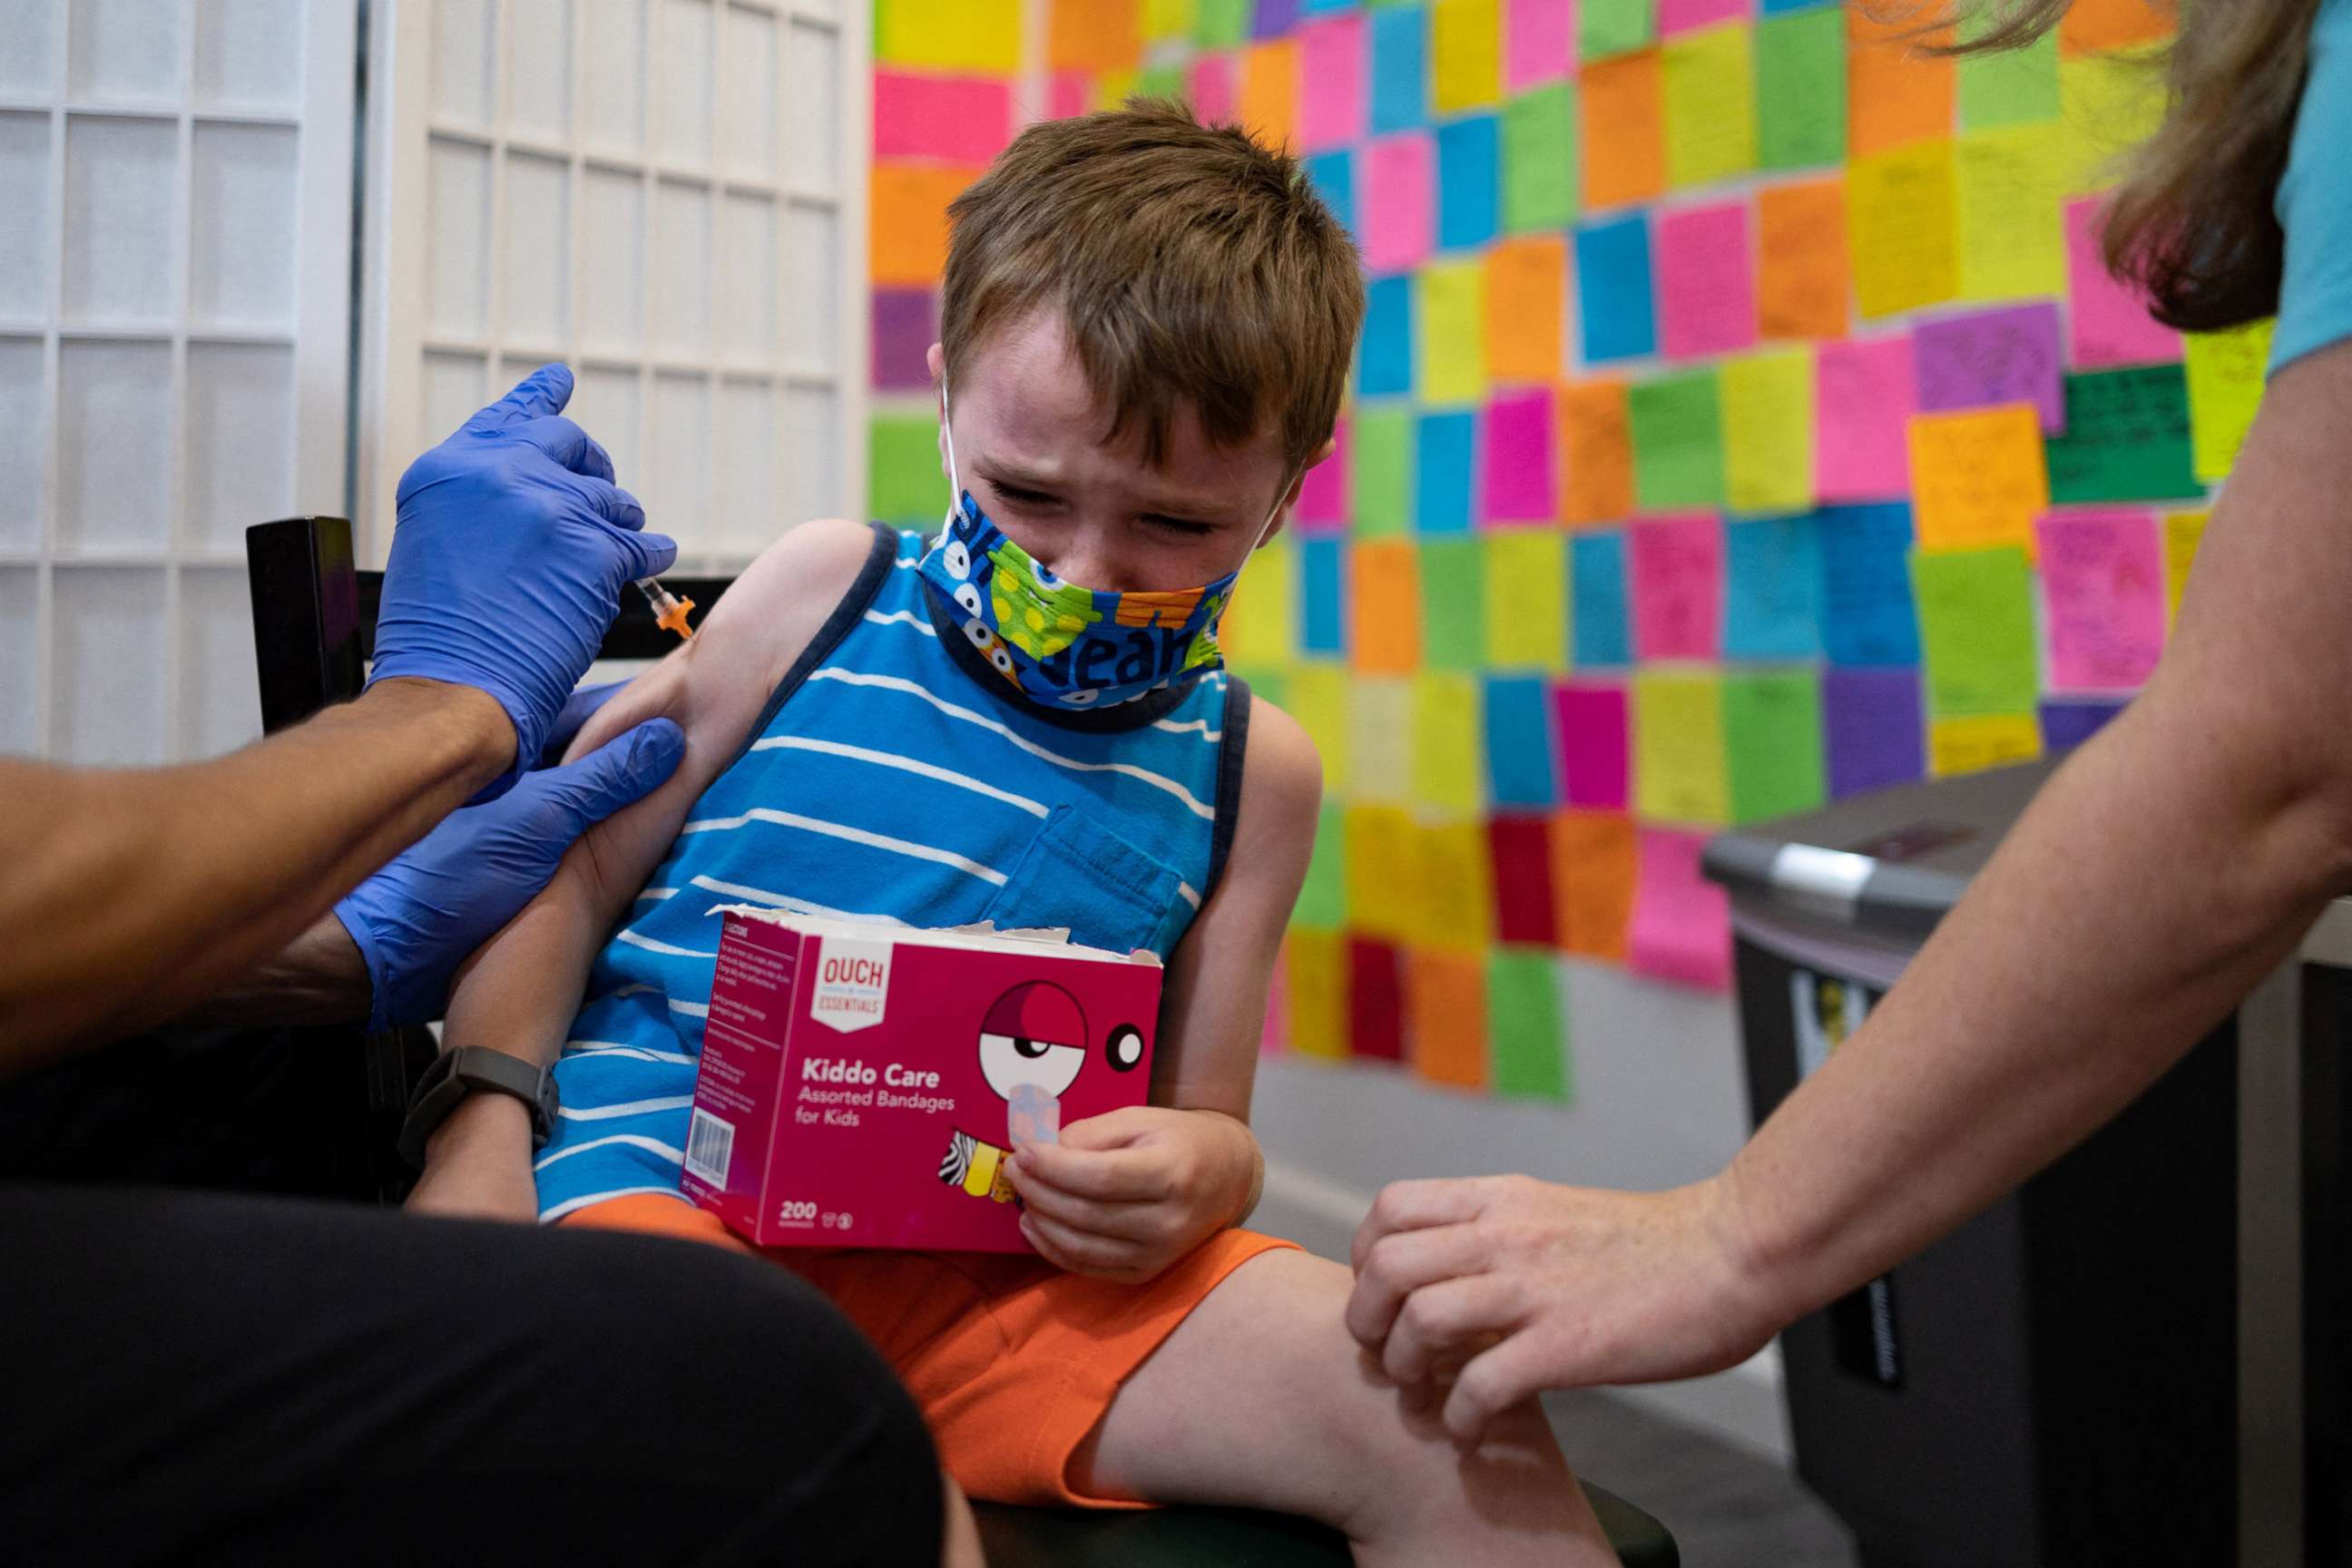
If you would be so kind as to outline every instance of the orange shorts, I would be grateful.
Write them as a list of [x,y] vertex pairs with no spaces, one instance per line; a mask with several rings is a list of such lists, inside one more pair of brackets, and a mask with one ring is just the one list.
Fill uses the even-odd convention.
[[575,1212],[560,1222],[695,1239],[768,1257],[813,1283],[876,1343],[913,1394],[933,1431],[945,1468],[969,1496],[987,1501],[1110,1508],[1141,1506],[1133,1500],[1082,1494],[1069,1481],[1070,1459],[1106,1414],[1120,1385],[1202,1300],[1244,1261],[1295,1244],[1245,1231],[1223,1231],[1146,1285],[1127,1285],[1074,1275],[1029,1255],[755,1249],[707,1211],[669,1196],[644,1194],[612,1199]]

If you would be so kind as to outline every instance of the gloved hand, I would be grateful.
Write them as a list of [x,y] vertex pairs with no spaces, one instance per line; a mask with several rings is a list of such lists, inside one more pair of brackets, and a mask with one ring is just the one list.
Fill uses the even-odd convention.
[[559,416],[573,387],[568,368],[550,363],[411,465],[398,485],[396,522],[383,590],[372,679],[420,678],[477,686],[500,701],[517,729],[515,762],[508,774],[476,798],[488,799],[512,785],[539,755],[560,710],[600,647],[627,582],[665,571],[677,556],[671,539],[643,532],[644,512],[635,500],[614,485],[611,458],[575,423]]
[[[368,1026],[371,1031],[436,1018],[445,1010],[451,977],[457,965],[522,909],[546,885],[571,843],[588,826],[652,791],[672,774],[684,752],[684,732],[667,718],[643,722],[572,763],[530,772],[502,797],[459,810],[337,904],[333,911],[364,958],[373,993]],[[605,687],[581,692],[576,710],[564,716],[574,727],[616,688]]]

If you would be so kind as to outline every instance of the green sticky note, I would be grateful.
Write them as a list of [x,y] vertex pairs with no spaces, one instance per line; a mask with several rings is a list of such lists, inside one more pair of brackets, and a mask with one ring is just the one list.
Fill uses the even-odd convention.
[[910,525],[934,524],[947,509],[947,485],[941,472],[937,417],[927,412],[910,415],[876,415],[870,419],[867,515],[881,521]]
[[1827,799],[1818,677],[1810,670],[1727,674],[1721,697],[1733,823],[1738,824],[1813,809]]
[[1236,664],[1233,672],[1241,675],[1251,688],[1254,698],[1276,707],[1289,710],[1292,701],[1290,692],[1292,666],[1286,663],[1265,664],[1254,668]]
[[[2057,121],[2062,115],[2057,29],[2053,28],[2029,47],[1965,57],[1958,62],[1958,105],[1960,129],[1970,131]],[[1964,22],[1963,33],[1971,30]]]
[[1835,165],[1846,156],[1846,21],[1843,6],[1832,6],[1762,18],[1756,26],[1755,47],[1759,121],[1758,163],[1762,170],[1777,171]]
[[1424,667],[1436,670],[1477,670],[1484,664],[1484,548],[1476,537],[1424,539],[1420,547],[1420,574],[1423,601]]
[[1293,917],[1295,922],[1318,930],[1338,930],[1346,924],[1346,903],[1343,807],[1328,800],[1320,808],[1316,838],[1309,865],[1298,895]]
[[2066,375],[2064,379],[2065,432],[2045,439],[2050,496],[2054,504],[2203,498],[2206,489],[2193,472],[2191,425],[2186,379],[2182,364],[2171,363]]
[[2023,550],[2014,545],[1990,549],[1943,552],[1913,552],[1912,572],[1931,711],[1936,718],[2031,713],[2037,699],[2038,665],[2029,569]]
[[1633,384],[1627,397],[1633,442],[1636,503],[1643,510],[1721,507],[1725,500],[1720,400],[1717,373],[1707,369]]
[[1414,436],[1411,412],[1401,405],[1373,408],[1358,405],[1349,433],[1350,476],[1349,506],[1354,535],[1367,539],[1401,535],[1406,532],[1414,501],[1413,455]]
[[1579,58],[1587,62],[1635,51],[1652,43],[1656,37],[1654,0],[1584,0],[1578,9]]
[[1155,65],[1145,68],[1138,76],[1136,89],[1138,93],[1150,97],[1177,98],[1185,96],[1188,90],[1186,74],[1181,67],[1171,65]]
[[1506,107],[1501,117],[1502,223],[1506,233],[1517,234],[1564,227],[1575,219],[1577,171],[1576,110],[1572,83],[1561,80],[1515,98]]
[[1557,961],[1546,951],[1505,947],[1491,952],[1487,971],[1487,1030],[1491,1089],[1498,1096],[1571,1102],[1573,1093],[1569,1037],[1560,1004]]
[[1199,0],[1193,28],[1194,42],[1200,48],[1210,49],[1237,47],[1248,40],[1253,0]]

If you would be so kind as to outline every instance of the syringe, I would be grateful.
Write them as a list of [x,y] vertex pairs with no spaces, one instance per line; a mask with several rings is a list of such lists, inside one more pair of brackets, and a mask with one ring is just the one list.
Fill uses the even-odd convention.
[[655,614],[658,626],[673,631],[683,640],[690,640],[693,634],[687,616],[696,606],[691,599],[682,599],[671,594],[654,577],[635,580],[635,584],[644,594]]

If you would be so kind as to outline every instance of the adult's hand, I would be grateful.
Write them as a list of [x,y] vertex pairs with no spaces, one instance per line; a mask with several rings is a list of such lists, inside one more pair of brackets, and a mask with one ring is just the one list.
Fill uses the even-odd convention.
[[[337,904],[333,911],[361,952],[371,982],[371,1030],[428,1020],[442,1015],[456,966],[519,912],[545,886],[571,845],[588,826],[649,793],[671,776],[684,752],[684,732],[668,719],[644,721],[572,763],[531,772],[500,798],[459,810]],[[583,695],[576,712],[564,715],[573,729],[613,689],[601,687]]]
[[1780,1324],[1743,1269],[1728,1193],[1719,1179],[1655,1194],[1569,1188],[1516,1175],[1395,1183],[1383,1191],[1353,1242],[1356,1284],[1345,1315],[1349,1329],[1398,1384],[1425,1399],[1450,1376],[1442,1419],[1457,1439],[1475,1442],[1496,1416],[1547,1388],[1663,1380],[1698,1375],[1736,1364],[1761,1347]]
[[372,682],[411,677],[475,686],[497,699],[514,724],[518,742],[512,767],[484,798],[508,788],[536,761],[568,698],[596,654],[627,582],[666,570],[677,554],[672,540],[644,532],[644,510],[614,480],[610,458],[575,423],[560,416],[573,388],[570,370],[552,363],[541,368],[410,466],[397,489],[398,511],[379,615]]

